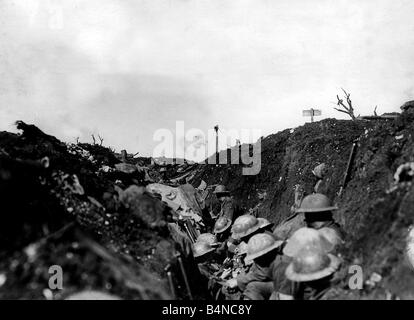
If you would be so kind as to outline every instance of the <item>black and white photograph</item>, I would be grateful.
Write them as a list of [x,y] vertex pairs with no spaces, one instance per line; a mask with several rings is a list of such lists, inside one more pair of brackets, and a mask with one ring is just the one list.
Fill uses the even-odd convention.
[[[158,300],[145,312],[168,319],[257,316],[259,312],[274,312],[279,305],[289,308],[290,300],[414,300],[414,1],[405,0],[0,0],[0,300]],[[265,300],[263,309],[254,303]]]

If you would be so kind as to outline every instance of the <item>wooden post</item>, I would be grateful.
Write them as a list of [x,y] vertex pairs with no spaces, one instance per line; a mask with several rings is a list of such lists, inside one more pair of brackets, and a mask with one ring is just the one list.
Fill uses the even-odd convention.
[[220,164],[219,163],[219,158],[218,143],[218,130],[219,128],[217,124],[214,128],[214,129],[216,133],[216,165]]

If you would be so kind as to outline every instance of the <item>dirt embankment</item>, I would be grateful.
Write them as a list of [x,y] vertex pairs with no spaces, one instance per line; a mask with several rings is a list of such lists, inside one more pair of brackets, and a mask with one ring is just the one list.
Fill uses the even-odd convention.
[[[345,261],[341,273],[341,281],[330,292],[332,298],[374,298],[383,299],[397,297],[403,299],[414,298],[414,272],[409,266],[404,257],[405,240],[409,226],[413,224],[414,192],[410,175],[405,175],[406,182],[394,183],[394,174],[400,165],[414,160],[414,112],[410,108],[395,120],[365,121],[348,121],[328,119],[271,135],[263,139],[261,157],[262,165],[260,173],[254,176],[242,176],[240,167],[235,165],[203,165],[193,182],[196,184],[203,179],[209,184],[223,183],[230,189],[246,210],[256,208],[259,215],[268,218],[278,225],[291,214],[290,209],[294,201],[294,187],[297,183],[303,186],[307,194],[312,192],[316,181],[311,170],[318,164],[324,162],[327,166],[327,176],[320,188],[340,207],[335,217],[343,226],[347,234],[345,249],[342,253]],[[369,280],[363,290],[349,290],[348,285],[348,267],[355,264],[360,265],[363,271],[364,280],[368,281],[374,273],[374,279],[382,279],[374,285]],[[349,181],[343,192],[339,194],[352,144],[357,139],[358,145]]]
[[[124,190],[132,184],[145,185],[144,173],[133,166],[120,165],[112,150],[98,145],[83,144],[67,145],[33,126],[18,121],[18,128],[23,131],[19,134],[0,132],[0,192],[1,196],[0,233],[0,299],[63,299],[76,292],[83,290],[97,290],[123,298],[142,299],[159,299],[171,297],[164,268],[170,262],[175,266],[174,255],[179,250],[167,231],[166,220],[170,213],[165,205],[138,187]],[[49,279],[56,271],[50,271],[49,267],[58,265],[63,270],[63,290],[49,290]]]

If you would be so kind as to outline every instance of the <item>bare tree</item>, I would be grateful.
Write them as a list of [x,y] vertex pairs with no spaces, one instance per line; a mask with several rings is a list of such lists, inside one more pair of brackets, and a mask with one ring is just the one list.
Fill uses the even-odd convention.
[[377,111],[377,106],[375,106],[374,112],[374,116],[378,116]]
[[79,144],[79,139],[81,138],[77,137],[76,140],[76,144]]
[[100,146],[102,146],[104,140],[98,133],[98,137],[100,141]]
[[343,88],[342,91],[343,91],[345,96],[346,102],[337,95],[337,105],[341,108],[333,108],[338,111],[346,114],[350,116],[352,120],[356,120],[356,115],[355,117],[354,111],[355,111],[353,107],[352,102],[350,98],[350,93],[347,93]]
[[92,134],[91,136],[93,140],[93,144],[96,144],[96,140],[94,135]]

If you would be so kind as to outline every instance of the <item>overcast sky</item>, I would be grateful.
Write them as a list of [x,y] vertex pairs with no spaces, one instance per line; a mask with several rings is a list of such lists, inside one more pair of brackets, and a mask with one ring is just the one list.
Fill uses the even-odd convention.
[[21,120],[38,125],[43,130],[65,141],[74,141],[77,136],[82,141],[91,141],[90,134],[101,134],[107,144],[119,150],[125,148],[134,153],[151,154],[154,147],[153,134],[159,128],[175,129],[175,120],[184,120],[186,130],[195,127],[205,131],[217,124],[224,129],[261,129],[264,135],[303,124],[307,119],[302,116],[302,109],[312,107],[322,109],[323,117],[345,118],[332,108],[341,87],[351,92],[358,114],[371,114],[376,104],[379,113],[397,111],[403,102],[414,99],[414,0],[343,1],[321,0],[117,0],[0,0],[0,130],[12,130],[14,121]]

